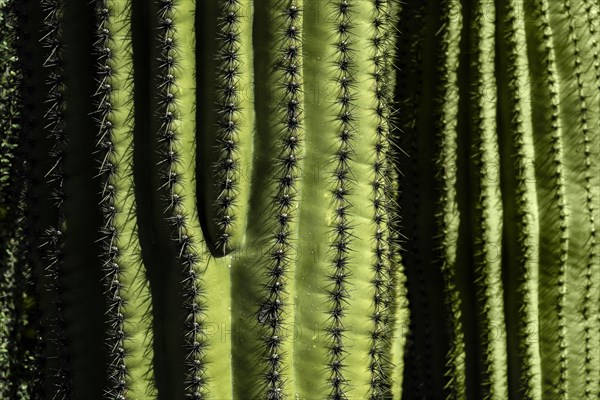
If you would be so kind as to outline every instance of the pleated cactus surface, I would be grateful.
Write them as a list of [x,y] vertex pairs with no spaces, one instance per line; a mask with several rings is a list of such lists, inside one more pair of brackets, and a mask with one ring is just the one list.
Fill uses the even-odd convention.
[[600,397],[600,19],[598,3],[591,0],[432,0],[413,2],[390,0],[22,0],[0,0],[1,61],[0,132],[0,399],[591,399]]

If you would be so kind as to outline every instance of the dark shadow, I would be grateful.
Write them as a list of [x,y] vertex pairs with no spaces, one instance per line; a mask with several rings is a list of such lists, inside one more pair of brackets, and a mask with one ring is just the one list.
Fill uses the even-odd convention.
[[154,362],[155,376],[159,399],[169,400],[184,397],[184,370],[183,328],[184,324],[181,291],[181,273],[174,244],[170,236],[170,228],[165,211],[165,202],[159,189],[161,178],[159,168],[158,135],[160,123],[157,116],[158,98],[158,47],[157,38],[159,33],[157,27],[158,15],[155,3],[145,0],[134,0],[132,4],[132,38],[133,42],[135,123],[134,134],[134,175],[137,212],[138,235],[141,247],[142,257],[150,285],[152,308]]
[[215,221],[217,213],[215,204],[218,194],[215,177],[215,166],[219,157],[217,129],[217,112],[216,108],[217,94],[216,80],[218,43],[217,28],[220,4],[216,1],[197,1],[196,24],[196,132],[196,195],[199,221],[209,249],[213,257],[218,258],[225,255],[221,249],[217,250],[217,242],[219,235],[219,229]]

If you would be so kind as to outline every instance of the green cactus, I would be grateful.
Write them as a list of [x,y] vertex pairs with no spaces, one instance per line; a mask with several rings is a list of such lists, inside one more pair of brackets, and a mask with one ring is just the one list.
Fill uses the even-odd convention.
[[594,1],[376,0],[93,0],[0,0],[1,61],[0,132],[0,398],[13,399],[507,399],[590,399],[600,397],[600,212],[600,7]]

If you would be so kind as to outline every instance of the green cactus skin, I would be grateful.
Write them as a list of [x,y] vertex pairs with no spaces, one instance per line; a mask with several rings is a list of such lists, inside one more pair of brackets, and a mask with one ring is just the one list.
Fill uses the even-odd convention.
[[11,149],[1,168],[9,171],[9,184],[1,183],[1,207],[18,225],[0,219],[0,237],[9,244],[0,257],[0,340],[0,395],[7,398],[164,399],[592,399],[600,393],[599,249],[598,230],[600,111],[599,7],[591,0],[532,1],[434,0],[402,3],[396,0],[94,0],[27,0],[0,10],[18,23],[12,32],[18,62],[2,63],[19,70],[14,109],[7,111],[20,125],[0,138]]

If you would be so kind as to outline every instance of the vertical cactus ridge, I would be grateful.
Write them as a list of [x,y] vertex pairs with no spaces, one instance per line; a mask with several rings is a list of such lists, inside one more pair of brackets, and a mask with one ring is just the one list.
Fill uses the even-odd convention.
[[183,305],[184,313],[185,389],[186,399],[202,399],[207,395],[205,318],[206,306],[204,298],[203,269],[201,264],[206,252],[204,239],[196,220],[195,195],[189,189],[195,187],[193,172],[195,152],[195,137],[193,89],[195,85],[188,73],[195,68],[187,64],[193,59],[188,53],[194,49],[188,40],[194,36],[193,17],[195,2],[185,3],[172,0],[162,0],[158,2],[159,50],[159,105],[160,131],[158,136],[161,146],[162,183],[161,188],[165,193],[165,209],[171,230],[171,235],[176,247],[177,261],[181,268]]
[[397,200],[398,182],[400,174],[397,168],[398,155],[401,150],[397,138],[393,134],[395,113],[394,90],[396,75],[394,60],[396,56],[397,19],[400,3],[395,1],[386,1],[386,14],[387,24],[385,32],[384,66],[383,71],[386,81],[383,90],[387,112],[383,121],[387,127],[387,150],[385,154],[385,184],[384,188],[386,201],[385,211],[388,218],[388,237],[387,242],[388,252],[386,256],[389,261],[388,278],[386,285],[387,295],[386,312],[384,323],[387,327],[384,341],[391,356],[389,360],[391,386],[393,390],[401,388],[396,381],[399,377],[392,378],[393,371],[401,371],[403,367],[396,365],[403,362],[398,353],[404,353],[395,341],[398,323],[402,323],[405,317],[406,310],[402,300],[405,281],[401,255],[401,239],[399,233],[400,216],[401,212]]
[[[96,51],[99,58],[98,69],[98,91],[97,118],[100,130],[99,137],[97,144],[100,156],[100,173],[102,177],[101,205],[103,209],[103,220],[102,245],[104,249],[102,256],[105,273],[110,274],[107,279],[109,312],[108,317],[110,329],[109,335],[110,361],[109,376],[111,387],[107,389],[107,397],[125,399],[126,390],[125,382],[128,372],[124,359],[125,335],[123,325],[123,315],[122,310],[124,303],[121,291],[120,266],[116,265],[117,248],[113,244],[117,234],[114,222],[117,212],[114,200],[115,193],[113,183],[116,173],[116,168],[111,161],[113,150],[113,123],[110,116],[112,110],[111,99],[113,83],[113,77],[110,42],[114,33],[110,31],[110,15],[114,10],[109,9],[109,3],[103,0],[99,0],[95,4],[97,14],[97,36]],[[115,305],[111,302],[120,299],[120,304]]]
[[240,171],[241,167],[239,157],[240,137],[240,96],[244,95],[243,90],[240,86],[240,78],[242,66],[241,50],[240,13],[242,9],[242,3],[235,0],[226,0],[221,3],[221,13],[219,25],[220,47],[217,58],[220,64],[217,77],[218,85],[217,89],[219,98],[217,103],[218,117],[217,127],[220,150],[219,159],[214,167],[219,194],[216,200],[217,215],[216,223],[221,232],[217,239],[217,248],[219,252],[225,253],[231,243],[234,229],[237,223],[238,198],[240,182]]
[[303,3],[299,0],[290,0],[281,3],[273,12],[280,14],[275,41],[278,45],[278,59],[274,72],[280,89],[276,93],[276,129],[278,130],[276,163],[274,169],[275,189],[270,210],[271,214],[268,262],[264,269],[265,279],[261,302],[258,311],[258,321],[261,326],[263,349],[262,357],[266,365],[262,386],[263,396],[270,400],[284,399],[290,397],[292,383],[288,383],[289,372],[285,370],[291,356],[288,351],[291,341],[290,332],[293,332],[291,301],[292,290],[290,282],[294,272],[293,264],[294,254],[293,232],[296,224],[299,189],[303,117],[302,92],[303,88],[302,65],[302,45]]
[[[590,398],[596,395],[598,382],[598,356],[597,351],[592,350],[592,342],[598,343],[597,330],[593,328],[592,314],[597,314],[597,304],[592,300],[595,287],[593,276],[598,274],[598,262],[597,219],[598,185],[598,166],[592,160],[598,158],[598,129],[592,127],[598,127],[598,93],[594,90],[597,85],[594,81],[593,61],[591,66],[584,63],[594,51],[595,43],[586,22],[585,4],[563,1],[560,5],[569,51],[569,68],[575,79],[571,78],[573,86],[567,85],[568,90],[573,90],[577,102],[573,105],[571,123],[578,127],[577,131],[569,132],[578,149],[579,157],[583,154],[584,163],[571,164],[576,181],[582,183],[583,190],[578,189],[577,199],[573,199],[572,222],[577,225],[574,235],[582,240],[578,246],[570,246],[577,261],[574,268],[578,290],[572,293],[582,305],[578,310],[576,321],[583,331],[573,334],[574,345],[577,350],[573,355],[583,352],[582,379],[572,376],[574,395],[584,398]],[[580,268],[583,263],[586,268]]]
[[387,201],[388,227],[389,231],[388,240],[389,251],[388,256],[390,268],[388,274],[390,278],[387,284],[387,295],[389,302],[386,322],[391,328],[387,330],[386,344],[390,353],[389,362],[390,372],[388,378],[390,382],[392,398],[401,398],[404,375],[404,361],[406,337],[406,324],[409,320],[408,306],[406,300],[406,278],[402,256],[403,239],[401,234],[402,212],[399,201],[399,184],[402,174],[398,165],[403,150],[397,133],[398,125],[398,107],[395,101],[395,89],[397,82],[397,60],[399,49],[398,43],[400,32],[398,25],[401,7],[401,2],[393,1],[387,1],[388,17],[387,47],[385,61],[385,74],[388,80],[386,87],[386,102],[389,110],[388,115],[388,151],[386,155],[386,183],[385,188]]
[[540,231],[548,233],[539,236],[540,264],[546,268],[540,268],[540,331],[546,332],[547,338],[540,343],[540,354],[542,359],[543,395],[563,399],[568,398],[568,357],[566,313],[567,309],[567,275],[569,246],[568,207],[565,190],[564,139],[564,131],[559,117],[560,93],[552,31],[550,26],[548,1],[540,0],[525,10],[528,39],[531,57],[541,59],[541,64],[531,63],[532,75],[539,76],[541,81],[532,83],[532,92],[537,98],[534,102],[533,116],[534,130],[541,133],[535,138],[536,154],[536,171],[538,196],[540,207]]
[[137,398],[151,394],[154,386],[150,351],[152,338],[147,316],[150,311],[148,287],[144,272],[141,268],[139,243],[136,236],[137,226],[135,211],[136,205],[133,191],[132,152],[133,120],[132,116],[133,86],[131,71],[128,66],[131,62],[131,33],[127,24],[131,10],[131,2],[127,0],[98,0],[94,4],[97,15],[95,48],[97,60],[96,120],[98,124],[97,147],[99,174],[102,178],[101,195],[101,206],[103,217],[103,225],[101,229],[102,261],[104,276],[107,324],[109,328],[107,338],[109,387],[106,388],[105,397],[118,399]]
[[439,235],[436,251],[438,259],[434,262],[439,263],[444,283],[444,305],[447,309],[445,313],[449,316],[447,325],[449,347],[447,350],[444,375],[444,396],[449,399],[463,398],[466,396],[464,339],[462,331],[461,312],[461,299],[456,288],[455,275],[459,216],[456,197],[457,145],[457,125],[459,95],[457,81],[460,35],[462,28],[461,11],[457,2],[451,0],[441,2],[441,28],[438,32],[438,53],[444,58],[436,63],[438,67],[436,77],[440,81],[436,88],[434,117],[436,164],[435,178],[440,194],[436,196],[440,199],[435,207]]
[[196,56],[200,74],[197,84],[197,100],[199,105],[197,115],[199,130],[198,138],[197,186],[199,215],[210,251],[216,257],[222,257],[242,248],[246,242],[245,232],[247,228],[248,211],[253,163],[253,135],[255,128],[254,82],[253,47],[253,22],[254,4],[248,0],[223,0],[198,5],[197,36],[198,45]]
[[583,0],[586,18],[586,24],[588,28],[590,41],[589,41],[593,67],[594,71],[594,79],[596,86],[600,92],[600,41],[598,38],[598,34],[600,31],[600,6],[596,5],[591,0]]
[[494,9],[483,1],[475,1],[470,23],[471,37],[470,47],[472,55],[469,63],[471,102],[469,116],[469,126],[471,134],[468,152],[469,157],[468,170],[474,190],[469,200],[469,207],[472,211],[471,246],[472,258],[474,265],[474,281],[476,289],[477,333],[481,347],[478,356],[481,387],[480,396],[485,399],[507,399],[506,354],[506,341],[500,332],[504,324],[504,309],[503,292],[500,282],[501,271],[502,209],[499,178],[500,178],[496,123],[496,111],[497,101],[495,92],[490,89],[496,86],[494,58]]
[[64,6],[62,2],[54,0],[45,0],[40,3],[44,14],[42,44],[47,50],[48,54],[44,62],[44,67],[48,69],[47,92],[47,108],[44,118],[44,127],[52,144],[49,153],[49,157],[52,167],[45,175],[46,181],[54,207],[53,225],[45,230],[45,242],[41,244],[44,248],[46,263],[45,268],[49,285],[48,289],[53,295],[55,313],[47,340],[53,341],[58,351],[58,369],[52,372],[56,375],[56,386],[52,398],[67,399],[71,397],[71,386],[69,349],[66,335],[65,302],[63,297],[65,230],[65,217],[63,204],[65,195],[64,190],[64,157],[67,152],[67,145],[65,131],[65,90],[63,66],[63,30],[61,22]]
[[374,0],[372,4],[372,32],[369,38],[371,49],[371,85],[372,111],[376,117],[376,123],[372,153],[373,157],[371,182],[372,190],[371,196],[373,213],[374,232],[372,252],[374,256],[372,267],[373,273],[372,285],[373,283],[372,315],[371,346],[369,351],[370,363],[370,399],[379,399],[389,395],[390,388],[389,375],[390,360],[388,356],[386,341],[390,340],[389,329],[389,315],[391,304],[389,286],[391,268],[389,256],[389,217],[388,213],[390,201],[385,188],[390,184],[388,179],[389,139],[389,113],[387,77],[385,73],[390,55],[389,46],[389,2]]
[[[592,60],[594,71],[594,76],[597,90],[596,93],[600,93],[600,40],[598,36],[600,32],[600,6],[588,0],[584,0],[584,4],[589,32],[589,41],[591,44]],[[590,220],[592,224],[592,247],[596,248],[590,256],[592,264],[594,261],[597,265],[600,258],[600,250],[598,246],[597,237],[600,224],[598,212],[598,208],[588,207],[590,211]],[[597,330],[600,329],[600,310],[596,310],[596,315],[598,316],[596,324]],[[596,304],[600,304],[600,289],[597,289],[598,294],[596,300]],[[599,385],[597,390],[596,395],[600,396],[600,379],[596,379]],[[599,190],[594,191],[597,199],[600,195]],[[591,187],[599,187],[592,183]],[[599,98],[595,104],[600,104]],[[600,121],[595,125],[600,127]],[[597,338],[596,345],[600,342]],[[595,172],[598,172],[597,167]]]
[[353,72],[354,68],[352,54],[355,50],[353,48],[354,8],[351,1],[342,0],[331,7],[334,18],[332,29],[335,33],[333,46],[335,54],[334,63],[338,72],[334,78],[336,89],[334,104],[337,109],[336,121],[339,129],[335,132],[336,151],[330,162],[333,167],[331,173],[331,194],[334,219],[332,223],[330,250],[331,255],[329,279],[331,283],[327,291],[329,306],[327,311],[329,322],[326,330],[328,338],[330,355],[326,380],[330,399],[346,399],[350,382],[344,377],[345,357],[348,350],[344,342],[346,328],[344,318],[348,304],[349,292],[348,282],[351,278],[348,266],[354,228],[348,216],[352,213],[352,206],[347,195],[353,190],[352,164],[354,156],[353,138],[356,134],[354,115],[356,97]]
[[[509,355],[509,363],[512,374],[509,378],[509,396],[520,396],[527,399],[541,397],[537,293],[538,265],[538,216],[535,184],[531,118],[526,90],[530,87],[527,70],[527,58],[519,49],[526,48],[522,5],[514,0],[497,7],[500,26],[497,35],[500,56],[497,80],[506,82],[506,86],[499,88],[499,125],[502,135],[500,142],[504,204],[504,235],[506,239],[503,256],[507,285],[507,302],[506,315],[508,335]],[[516,321],[516,326],[512,326],[512,321]]]

